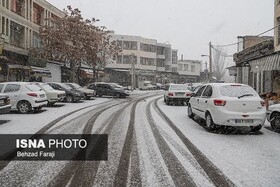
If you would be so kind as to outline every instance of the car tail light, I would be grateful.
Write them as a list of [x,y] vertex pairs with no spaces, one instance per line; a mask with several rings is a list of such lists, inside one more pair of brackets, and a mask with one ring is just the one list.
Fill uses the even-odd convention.
[[265,101],[260,101],[261,104],[264,108],[266,105]]
[[193,94],[189,93],[186,93],[186,96],[191,96]]
[[10,104],[10,98],[8,98],[5,100],[5,104]]
[[225,106],[226,102],[227,101],[221,100],[214,100],[214,105],[219,106]]
[[174,96],[174,94],[170,92],[169,91],[168,96]]
[[26,94],[33,97],[37,97],[38,95],[35,93],[28,93]]

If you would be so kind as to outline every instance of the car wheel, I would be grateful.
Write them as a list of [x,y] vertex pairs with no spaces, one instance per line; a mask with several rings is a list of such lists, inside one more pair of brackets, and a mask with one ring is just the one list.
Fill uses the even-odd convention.
[[166,100],[166,104],[169,105],[171,104],[169,99],[167,98]]
[[55,102],[48,102],[47,106],[54,106]]
[[164,96],[164,103],[166,103],[166,100]]
[[121,95],[118,93],[116,93],[115,96],[117,98],[121,98]]
[[250,126],[252,132],[256,132],[260,130],[262,127],[262,125],[257,125],[259,126]]
[[67,96],[66,98],[66,102],[69,103],[74,102],[74,100],[72,96]]
[[273,112],[270,117],[271,120],[270,123],[273,130],[274,131],[280,132],[278,131],[280,131],[280,113],[278,112]]
[[92,98],[90,96],[86,96],[86,100],[90,100]]
[[190,105],[188,105],[188,117],[192,119],[194,118],[194,113],[193,113]]
[[25,114],[26,114],[32,110],[31,104],[27,101],[20,101],[17,105],[17,109],[18,109],[20,113]]
[[42,108],[42,106],[34,108],[34,113],[35,113],[39,112]]
[[214,123],[211,115],[209,112],[206,114],[205,123],[206,121],[206,126],[207,130],[214,130],[216,127],[215,123]]

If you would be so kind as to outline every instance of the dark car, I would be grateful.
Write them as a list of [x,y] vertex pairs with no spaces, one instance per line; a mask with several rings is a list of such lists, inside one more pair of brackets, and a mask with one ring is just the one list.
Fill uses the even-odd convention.
[[10,101],[10,100],[9,96],[4,94],[0,94],[0,114],[2,114],[9,113],[11,108]]
[[90,84],[86,87],[89,89],[95,90],[97,96],[102,97],[103,95],[108,96],[112,96],[120,98],[123,98],[130,95],[122,89],[118,89],[111,85],[106,83],[93,83],[91,84]]
[[52,83],[46,83],[48,84],[56,90],[58,90],[65,91],[66,95],[65,99],[64,100],[64,101],[69,102],[79,102],[81,100],[82,96],[83,96],[81,92],[74,90],[72,90],[72,88],[62,83],[50,82]]

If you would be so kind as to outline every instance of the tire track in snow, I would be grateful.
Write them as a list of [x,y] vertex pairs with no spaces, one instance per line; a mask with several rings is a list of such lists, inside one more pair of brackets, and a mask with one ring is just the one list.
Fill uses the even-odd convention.
[[[84,107],[81,108],[68,113],[63,115],[52,121],[43,127],[39,130],[32,136],[29,138],[33,138],[35,139],[40,137],[40,134],[44,134],[45,133],[54,126],[60,121],[69,116],[81,111],[85,109],[99,105],[106,104],[112,102],[112,100],[111,100],[100,103],[99,103]],[[11,150],[11,151],[7,153],[4,155],[2,156],[4,157],[8,159],[10,160],[8,161],[0,161],[0,171],[2,170],[13,160],[15,153],[18,150]]]
[[181,140],[192,154],[197,161],[211,180],[215,186],[231,187],[236,185],[229,179],[229,178],[222,173],[222,171],[217,168],[200,150],[182,133],[179,129],[164,113],[159,107],[158,104],[158,100],[161,98],[157,98],[159,99],[154,100],[156,110],[158,113],[174,131]]
[[185,186],[192,187],[196,186],[192,178],[182,165],[176,156],[171,149],[162,135],[159,131],[152,116],[151,111],[151,105],[154,100],[151,100],[146,107],[146,112],[148,121],[151,127],[153,134],[155,138],[160,151],[165,163],[172,178],[176,186]]

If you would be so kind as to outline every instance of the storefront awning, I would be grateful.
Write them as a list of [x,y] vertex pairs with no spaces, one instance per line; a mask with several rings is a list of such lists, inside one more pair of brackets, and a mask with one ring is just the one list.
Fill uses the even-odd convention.
[[50,70],[49,70],[45,68],[31,66],[31,76],[38,77],[46,77],[50,78],[52,77],[51,74]]
[[8,64],[8,68],[11,69],[21,69],[30,70],[30,68],[31,67],[22,65],[14,64]]
[[276,53],[268,56],[253,60],[249,62],[251,67],[251,72],[256,73],[263,71],[280,70],[280,54]]

